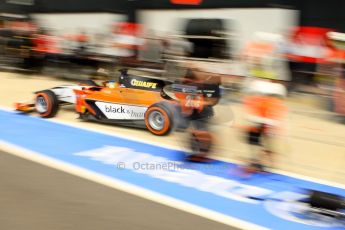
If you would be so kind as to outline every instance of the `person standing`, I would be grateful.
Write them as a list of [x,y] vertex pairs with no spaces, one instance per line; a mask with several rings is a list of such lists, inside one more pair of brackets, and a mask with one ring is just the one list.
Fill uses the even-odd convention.
[[283,121],[287,113],[287,108],[284,103],[283,98],[286,94],[286,89],[282,84],[269,81],[255,80],[249,87],[249,95],[244,98],[243,104],[246,114],[246,119],[248,123],[246,130],[246,140],[250,147],[251,156],[245,168],[248,172],[265,171],[267,167],[274,167],[274,157],[275,153],[274,146],[275,138],[280,131],[283,125]]

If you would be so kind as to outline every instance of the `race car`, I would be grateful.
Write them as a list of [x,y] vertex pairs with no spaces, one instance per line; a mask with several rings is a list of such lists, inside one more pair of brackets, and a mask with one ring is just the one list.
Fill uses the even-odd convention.
[[[203,107],[203,100],[204,96],[198,87],[179,84],[158,79],[132,75],[128,74],[127,70],[121,70],[121,74],[118,81],[105,81],[101,86],[90,80],[76,85],[65,85],[41,91],[35,92],[35,97],[33,102],[29,103],[16,103],[15,106],[18,111],[26,112],[35,110],[43,118],[55,117],[61,105],[75,104],[75,109],[81,119],[120,124],[133,127],[146,128],[152,133],[156,135],[167,135],[177,127],[180,120],[181,116],[188,116],[192,110],[197,109],[201,110]],[[207,95],[212,96],[218,92],[207,89]]]

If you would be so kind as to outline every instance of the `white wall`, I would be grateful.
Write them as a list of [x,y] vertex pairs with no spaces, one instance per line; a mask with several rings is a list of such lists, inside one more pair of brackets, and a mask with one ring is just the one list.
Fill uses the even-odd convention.
[[232,19],[232,23],[228,25],[228,30],[232,29],[234,31],[239,42],[239,46],[241,46],[246,42],[252,38],[253,34],[257,31],[276,33],[282,33],[291,26],[297,25],[298,14],[295,10],[279,9],[269,9],[265,8],[247,9],[233,8],[231,9],[213,9],[191,10],[144,10],[139,13],[139,20],[144,24],[146,28],[169,33],[179,33],[181,30],[181,19],[196,18],[213,18]]
[[125,15],[105,13],[68,13],[64,14],[32,14],[33,18],[38,21],[39,25],[53,30],[54,33],[58,34],[73,33],[80,32],[81,29],[89,33],[105,33],[111,31],[111,25],[115,22],[119,21],[126,20],[126,16]]

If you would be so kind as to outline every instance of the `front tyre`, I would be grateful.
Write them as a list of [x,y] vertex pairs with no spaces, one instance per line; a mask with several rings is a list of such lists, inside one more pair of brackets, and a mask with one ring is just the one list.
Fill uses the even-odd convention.
[[52,90],[45,90],[36,93],[35,104],[35,109],[39,114],[41,117],[45,118],[49,118],[54,117],[57,113],[59,106],[59,102],[57,97]]
[[175,124],[176,123],[174,119],[175,111],[175,110],[174,106],[169,104],[170,103],[158,103],[149,107],[145,114],[145,123],[148,130],[152,133],[159,136],[167,135],[172,131],[174,130]]

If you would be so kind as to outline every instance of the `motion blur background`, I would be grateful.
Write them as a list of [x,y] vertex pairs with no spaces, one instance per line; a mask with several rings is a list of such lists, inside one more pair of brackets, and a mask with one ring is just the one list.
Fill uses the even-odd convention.
[[[121,68],[127,68],[133,74],[173,80],[183,77],[190,62],[197,63],[199,70],[221,77],[222,99],[216,107],[214,127],[217,138],[213,157],[239,162],[249,155],[248,146],[243,140],[243,131],[238,127],[243,124],[244,111],[241,103],[244,96],[248,94],[249,86],[253,79],[263,79],[285,85],[287,92],[284,102],[289,110],[287,118],[284,122],[284,130],[276,141],[277,162],[275,168],[281,170],[330,181],[345,184],[345,73],[343,64],[345,60],[345,1],[339,0],[317,1],[305,0],[119,0],[0,0],[0,106],[13,107],[13,102],[32,97],[31,92],[67,83],[90,79],[97,80],[117,79]],[[144,131],[91,123],[84,126],[124,134],[158,143],[165,143],[179,147],[185,138],[183,133],[178,132],[168,137],[155,137]],[[77,123],[73,109],[66,109],[55,120]],[[221,227],[213,226],[215,230]]]
[[[342,38],[340,33],[336,40],[328,33],[333,31],[342,33],[344,29],[343,2],[334,0],[326,2],[300,1],[192,1],[188,2],[170,1],[85,1],[81,2],[17,0],[13,1],[1,1],[1,69],[22,71],[61,78],[78,79],[94,78],[98,76],[116,77],[119,66],[133,67],[147,70],[150,74],[155,73],[161,77],[175,77],[182,73],[172,73],[172,69],[182,61],[193,58],[202,58],[211,63],[207,65],[214,72],[226,75],[223,80],[225,88],[237,87],[239,82],[249,76],[277,79],[285,81],[290,90],[322,95],[322,105],[329,110],[334,110],[333,94],[335,86],[341,87],[336,75],[339,75],[339,66],[342,59]],[[308,94],[308,100],[320,102],[319,98],[315,100]]]

